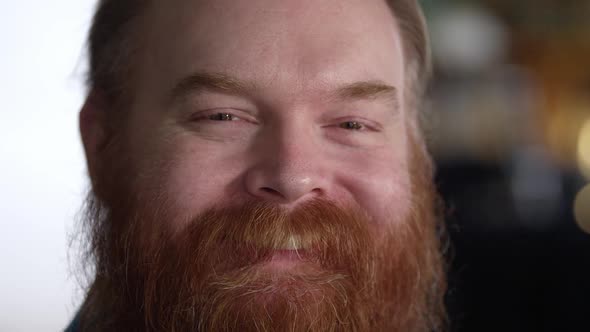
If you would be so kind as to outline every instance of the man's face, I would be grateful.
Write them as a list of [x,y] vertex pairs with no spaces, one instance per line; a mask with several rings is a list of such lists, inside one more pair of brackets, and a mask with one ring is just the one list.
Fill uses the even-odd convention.
[[173,194],[178,211],[202,211],[215,205],[226,206],[254,199],[274,202],[290,209],[310,199],[321,197],[344,203],[356,203],[371,213],[375,226],[391,222],[390,213],[407,214],[410,193],[406,112],[403,107],[404,65],[400,37],[389,9],[384,1],[270,1],[176,1],[154,4],[145,19],[147,23],[143,53],[137,61],[140,68],[136,103],[133,108],[130,128],[132,149],[141,153],[140,170],[149,169],[153,162],[166,160],[171,162],[161,181],[166,191]]
[[[342,287],[341,306],[358,298],[358,306],[369,305],[377,291],[354,296],[355,287],[381,287],[385,293],[417,283],[421,261],[401,258],[399,252],[433,250],[436,239],[416,234],[433,232],[432,211],[421,211],[429,216],[428,221],[418,212],[415,175],[410,173],[412,150],[410,135],[412,119],[405,107],[405,69],[400,34],[388,5],[382,0],[331,0],[321,1],[227,0],[205,1],[172,0],[154,2],[141,20],[140,51],[136,59],[135,96],[116,149],[125,156],[109,169],[113,189],[102,197],[111,211],[111,222],[133,224],[126,229],[134,238],[138,261],[144,260],[149,267],[166,253],[178,266],[163,263],[161,268],[147,268],[136,262],[138,279],[156,269],[170,285],[171,292],[188,293],[183,302],[206,296],[209,302],[222,297],[217,276],[222,275],[226,286],[247,299],[240,306],[255,303],[264,309],[281,306],[281,316],[302,315],[288,308],[307,303],[317,312],[330,312],[313,305]],[[140,282],[140,292],[163,292],[158,280],[150,284],[151,276]],[[152,251],[157,234],[167,234],[168,243]],[[385,280],[396,279],[395,274],[403,275],[411,284],[389,285]],[[347,327],[385,327],[358,313],[367,321]],[[276,296],[258,296],[270,284]],[[159,301],[176,307],[177,295]],[[336,283],[335,278],[353,278],[351,283]],[[121,193],[134,197],[127,207]],[[374,303],[390,306],[387,298]],[[201,268],[194,271],[192,255]],[[331,226],[330,231],[320,227],[324,223]],[[428,231],[405,231],[422,227]],[[315,288],[314,283],[330,286]],[[251,220],[263,220],[254,226]],[[327,301],[337,312],[334,302]],[[424,172],[420,166],[413,172]]]

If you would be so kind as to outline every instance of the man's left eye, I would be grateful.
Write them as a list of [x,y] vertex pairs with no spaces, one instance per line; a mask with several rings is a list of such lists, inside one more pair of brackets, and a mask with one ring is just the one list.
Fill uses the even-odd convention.
[[362,130],[365,129],[365,126],[361,123],[354,121],[349,121],[339,124],[340,128],[346,129],[354,131],[358,130]]
[[217,121],[235,121],[239,119],[239,118],[234,115],[230,113],[216,113],[208,116],[206,117],[210,120]]

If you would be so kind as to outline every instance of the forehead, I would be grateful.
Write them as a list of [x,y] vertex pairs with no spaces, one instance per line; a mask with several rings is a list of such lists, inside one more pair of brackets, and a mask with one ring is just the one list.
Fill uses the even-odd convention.
[[168,84],[192,72],[207,72],[225,73],[269,87],[288,86],[290,91],[310,89],[320,90],[331,85],[360,81],[379,80],[399,88],[403,87],[404,61],[400,37],[395,20],[385,1],[380,0],[188,0],[155,1],[144,17],[146,27],[144,69],[152,73],[148,80]]

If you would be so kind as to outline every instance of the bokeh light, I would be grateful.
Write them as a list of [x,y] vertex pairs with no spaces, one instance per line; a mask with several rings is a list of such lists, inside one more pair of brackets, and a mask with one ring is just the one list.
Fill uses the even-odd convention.
[[578,143],[578,157],[579,167],[581,172],[586,178],[590,179],[590,118],[585,121],[580,132]]
[[586,185],[578,194],[575,201],[574,210],[576,221],[579,227],[585,232],[590,234],[590,185]]

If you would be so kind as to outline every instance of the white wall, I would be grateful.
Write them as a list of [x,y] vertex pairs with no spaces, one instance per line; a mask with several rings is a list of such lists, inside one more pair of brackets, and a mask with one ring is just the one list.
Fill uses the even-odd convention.
[[0,331],[58,331],[64,329],[80,302],[80,293],[74,277],[69,273],[68,250],[68,235],[73,232],[74,217],[80,206],[86,184],[84,161],[77,126],[77,113],[83,99],[84,41],[95,0],[0,0]]

